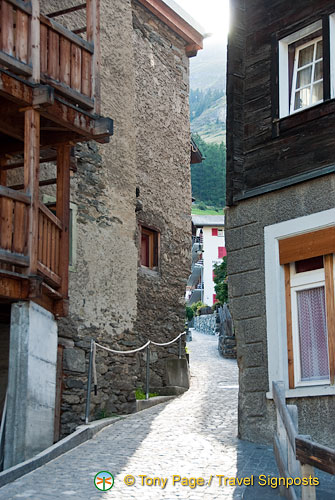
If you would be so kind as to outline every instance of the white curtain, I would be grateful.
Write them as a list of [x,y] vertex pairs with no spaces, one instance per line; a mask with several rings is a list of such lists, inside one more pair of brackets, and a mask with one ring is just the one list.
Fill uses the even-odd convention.
[[299,335],[300,350],[301,370],[301,380],[306,381],[313,380],[328,379],[329,375],[328,341],[327,334],[327,327],[325,301],[325,289],[323,286],[297,292],[298,317]]

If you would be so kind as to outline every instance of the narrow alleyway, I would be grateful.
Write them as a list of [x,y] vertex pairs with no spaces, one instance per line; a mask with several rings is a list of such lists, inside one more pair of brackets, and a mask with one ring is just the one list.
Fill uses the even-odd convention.
[[[54,500],[70,498],[87,499],[185,499],[208,498],[268,500],[279,497],[278,490],[257,486],[258,474],[278,476],[271,448],[240,441],[236,438],[237,430],[237,409],[238,373],[236,361],[222,359],[217,352],[217,338],[195,333],[189,346],[191,361],[192,387],[186,394],[172,401],[149,409],[121,420],[102,431],[93,439],[18,480],[0,489],[0,499],[15,499]],[[111,472],[115,478],[114,487],[107,492],[98,491],[93,483],[96,473],[103,470]],[[219,486],[218,474],[233,478],[247,477],[255,474],[255,486]],[[173,475],[190,478],[204,478],[205,485],[192,488],[178,484],[173,485]],[[140,475],[145,475],[149,478],[167,478],[166,487],[142,485]],[[125,486],[124,477],[131,474],[135,479],[135,486]]]

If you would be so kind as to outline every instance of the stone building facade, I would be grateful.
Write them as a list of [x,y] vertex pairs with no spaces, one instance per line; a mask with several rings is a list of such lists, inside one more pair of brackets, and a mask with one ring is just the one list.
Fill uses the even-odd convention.
[[[188,98],[189,59],[201,46],[202,34],[173,10],[175,3],[168,1],[153,2],[123,0],[101,1],[101,91],[102,113],[114,119],[114,134],[109,145],[78,145],[75,152],[77,168],[71,179],[71,196],[73,223],[72,243],[76,248],[75,262],[70,268],[69,295],[69,315],[59,321],[59,365],[61,369],[62,388],[59,394],[61,436],[70,432],[84,420],[88,358],[91,338],[114,349],[127,350],[141,346],[149,339],[162,342],[172,339],[184,329],[184,290],[189,271],[191,191],[190,180],[190,140]],[[135,410],[135,388],[144,384],[144,354],[117,356],[97,349],[98,394],[91,399],[91,419]],[[151,353],[151,382],[156,388],[165,384],[165,358],[177,354],[177,346]],[[157,263],[141,266],[141,245],[143,228],[156,238]],[[49,12],[74,5],[78,2],[48,1],[44,6]],[[69,20],[64,15],[62,22],[81,24],[72,16]]]
[[[232,0],[232,27],[228,47],[227,199],[226,228],[230,305],[236,334],[239,369],[239,435],[245,440],[272,443],[275,424],[275,412],[272,394],[272,381],[285,382],[287,402],[298,405],[300,434],[308,434],[321,443],[334,446],[334,421],[331,417],[335,408],[333,332],[334,297],[335,195],[333,127],[333,76],[329,70],[334,54],[329,40],[334,36],[334,6],[332,2],[303,1],[294,3],[282,0],[269,8],[261,1],[251,4],[242,0]],[[300,52],[311,46],[319,47],[319,57],[306,65],[310,67],[318,62],[324,71],[319,84],[319,101],[308,102],[298,89]],[[324,319],[315,319],[321,311]]]

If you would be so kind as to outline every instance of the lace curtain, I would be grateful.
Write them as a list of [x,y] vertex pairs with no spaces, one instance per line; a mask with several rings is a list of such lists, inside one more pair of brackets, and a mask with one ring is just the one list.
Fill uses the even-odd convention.
[[297,292],[298,318],[301,368],[301,380],[306,381],[328,379],[329,374],[328,344],[325,299],[325,289],[323,286]]

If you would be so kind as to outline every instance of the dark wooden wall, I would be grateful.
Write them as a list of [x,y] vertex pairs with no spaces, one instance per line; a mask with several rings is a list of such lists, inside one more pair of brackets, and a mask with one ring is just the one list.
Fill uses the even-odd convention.
[[323,103],[278,121],[278,104],[277,52],[278,40],[330,14],[335,12],[335,2],[330,0],[231,0],[231,32],[228,44],[228,58],[227,87],[228,97],[227,120],[227,204],[232,205],[240,200],[335,171],[335,100],[328,100]]

